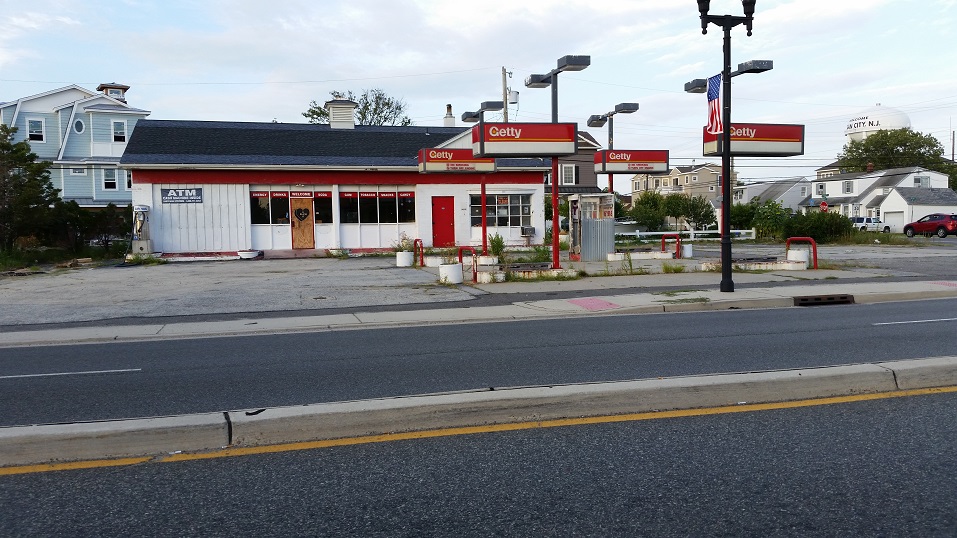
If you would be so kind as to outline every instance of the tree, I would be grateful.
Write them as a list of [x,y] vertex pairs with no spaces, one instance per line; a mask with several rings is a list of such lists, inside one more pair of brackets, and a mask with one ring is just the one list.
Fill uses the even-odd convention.
[[37,155],[33,153],[28,142],[24,141],[13,143],[13,137],[18,129],[0,124],[0,251],[12,251],[16,238],[34,236],[53,227],[55,215],[54,209],[60,200],[58,195],[59,191],[53,188],[49,174],[50,162],[38,161]]
[[869,164],[873,165],[875,169],[885,169],[917,166],[947,174],[949,175],[949,184],[951,188],[957,188],[957,167],[943,159],[944,150],[942,144],[933,136],[903,128],[903,129],[878,131],[859,141],[852,141],[845,145],[842,152],[838,156],[838,162],[840,167],[850,172],[866,171]]
[[635,201],[629,215],[635,221],[637,225],[645,227],[647,231],[656,232],[662,228],[667,215],[664,208],[664,198],[660,193],[653,191],[642,191]]
[[675,225],[674,229],[678,230],[678,220],[687,215],[689,196],[682,193],[670,193],[664,197],[664,208],[666,215],[675,219]]
[[746,204],[736,203],[731,207],[730,216],[730,224],[732,229],[752,229],[755,212],[758,206],[757,201],[757,196]]
[[688,223],[695,229],[704,229],[716,222],[716,213],[713,206],[708,199],[702,196],[694,196],[688,200],[687,211],[685,217]]
[[[413,124],[412,120],[406,115],[406,103],[401,99],[388,96],[382,89],[374,88],[369,90],[363,90],[362,95],[357,97],[352,90],[345,92],[331,90],[330,94],[333,99],[345,99],[353,101],[358,105],[354,112],[356,125],[373,125],[408,126]],[[310,123],[319,124],[325,124],[329,123],[328,113],[322,105],[314,100],[309,103],[309,109],[302,114]]]
[[779,203],[772,200],[769,200],[756,208],[752,226],[756,228],[758,237],[765,238],[772,238],[781,237],[784,225],[790,215],[790,210],[784,207]]

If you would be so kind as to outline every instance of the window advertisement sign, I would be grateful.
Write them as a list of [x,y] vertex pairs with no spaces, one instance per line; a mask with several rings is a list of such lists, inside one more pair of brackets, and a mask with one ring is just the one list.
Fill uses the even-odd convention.
[[426,173],[440,172],[447,173],[490,173],[495,171],[495,158],[476,158],[471,149],[466,149],[426,148],[419,151],[418,160],[419,173]]
[[577,153],[577,123],[482,123],[472,128],[472,153],[478,157],[532,157],[572,155]]
[[[783,124],[772,124],[736,123],[731,125],[730,130],[731,142],[730,146],[732,156],[756,157],[769,156],[795,156],[804,154],[805,125]],[[703,129],[703,156],[722,156],[722,133],[710,133]]]
[[181,188],[179,189],[161,189],[161,202],[165,204],[182,203],[203,203],[203,188]]
[[594,158],[594,169],[596,173],[665,173],[669,171],[669,150],[602,150],[595,153]]

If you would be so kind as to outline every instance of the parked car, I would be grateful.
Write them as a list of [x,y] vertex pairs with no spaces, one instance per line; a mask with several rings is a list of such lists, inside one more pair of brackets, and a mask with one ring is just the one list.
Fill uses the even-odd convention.
[[933,213],[925,216],[915,222],[909,223],[904,226],[904,232],[907,237],[912,237],[916,234],[920,234],[927,235],[934,234],[941,238],[943,238],[950,234],[957,235],[957,214],[953,214]]
[[877,217],[850,217],[850,219],[856,228],[862,231],[878,231],[886,233],[890,233],[890,227],[886,225]]

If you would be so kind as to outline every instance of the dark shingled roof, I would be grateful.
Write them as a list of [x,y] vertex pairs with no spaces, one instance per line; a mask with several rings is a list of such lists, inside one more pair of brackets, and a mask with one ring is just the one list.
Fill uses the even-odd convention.
[[896,187],[895,189],[904,199],[910,205],[949,206],[957,206],[957,192],[948,188],[928,188],[906,187]]
[[[436,147],[471,127],[385,126],[357,126],[353,129],[334,129],[326,124],[301,124],[154,120],[141,120],[137,124],[121,160],[122,165],[223,165],[236,166],[249,165],[262,166],[277,165],[365,167],[416,166],[419,149]],[[545,167],[542,159],[498,159],[499,167]]]

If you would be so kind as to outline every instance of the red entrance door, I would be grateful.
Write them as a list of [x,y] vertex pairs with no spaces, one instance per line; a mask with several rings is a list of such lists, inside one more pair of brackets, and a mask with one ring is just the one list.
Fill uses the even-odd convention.
[[455,246],[454,215],[454,197],[448,196],[434,196],[432,199],[432,219],[433,247],[446,247]]

